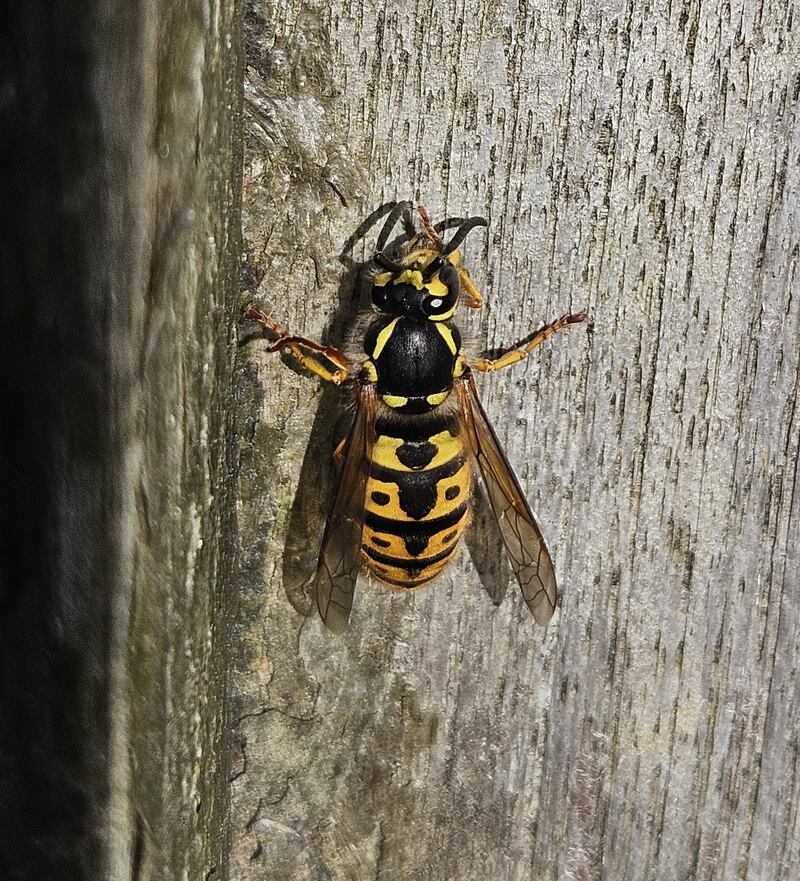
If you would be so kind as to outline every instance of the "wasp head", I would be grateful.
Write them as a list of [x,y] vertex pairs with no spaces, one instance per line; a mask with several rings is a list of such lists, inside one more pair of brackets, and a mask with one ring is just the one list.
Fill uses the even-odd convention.
[[471,229],[477,226],[487,226],[486,220],[479,216],[458,222],[458,230],[447,243],[443,244],[436,227],[427,232],[428,245],[405,255],[399,263],[391,261],[382,250],[402,211],[410,209],[410,203],[398,203],[394,208],[378,240],[378,251],[372,260],[381,271],[374,277],[372,291],[372,304],[378,311],[393,315],[440,321],[450,319],[456,310],[460,288],[459,272],[453,266],[461,260],[457,249]]
[[385,270],[374,278],[372,290],[372,304],[378,311],[399,316],[408,316],[423,320],[446,320],[452,316],[456,307],[460,290],[458,275],[452,264],[436,257],[425,265],[417,261],[394,264],[380,254],[375,257],[376,264]]

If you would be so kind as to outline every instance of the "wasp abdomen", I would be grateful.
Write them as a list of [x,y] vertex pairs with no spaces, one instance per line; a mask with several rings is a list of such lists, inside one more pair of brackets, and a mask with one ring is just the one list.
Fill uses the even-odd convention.
[[362,548],[367,566],[377,578],[396,587],[413,588],[422,585],[440,572],[455,550],[458,540],[468,523],[471,473],[459,432],[459,422],[453,415],[433,414],[427,417],[396,419],[378,418],[366,494],[366,509]]

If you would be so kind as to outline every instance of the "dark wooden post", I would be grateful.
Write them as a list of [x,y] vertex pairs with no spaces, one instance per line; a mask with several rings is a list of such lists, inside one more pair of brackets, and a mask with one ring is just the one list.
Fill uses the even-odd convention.
[[0,48],[0,194],[2,199],[0,389],[0,858],[4,877],[16,879],[210,878],[223,870],[227,804],[224,692],[235,539],[232,477],[235,459],[230,410],[239,238],[239,27],[236,2],[78,2],[22,3],[5,12]]

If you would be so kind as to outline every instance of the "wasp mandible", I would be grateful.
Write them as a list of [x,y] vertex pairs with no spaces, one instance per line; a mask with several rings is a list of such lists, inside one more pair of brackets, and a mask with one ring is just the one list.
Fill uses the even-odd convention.
[[[343,463],[337,493],[324,533],[315,580],[317,606],[324,623],[337,633],[348,625],[357,578],[362,566],[387,586],[402,589],[418,588],[437,576],[451,559],[470,518],[473,467],[480,473],[514,572],[527,605],[538,624],[549,622],[557,603],[557,584],[552,560],[539,527],[477,395],[472,371],[489,372],[518,363],[557,331],[585,320],[586,313],[565,314],[496,359],[469,359],[462,353],[460,331],[452,320],[460,300],[473,309],[483,304],[458,251],[469,232],[488,223],[482,216],[461,220],[448,242],[442,238],[451,221],[433,225],[425,209],[404,201],[383,206],[374,222],[389,214],[378,237],[371,265],[371,304],[376,313],[363,338],[364,358],[356,361],[337,349],[291,334],[252,303],[243,312],[276,338],[266,351],[288,350],[301,365],[328,382],[352,385],[356,406],[352,427],[337,451]],[[410,236],[396,260],[387,251],[388,239],[402,218]]]

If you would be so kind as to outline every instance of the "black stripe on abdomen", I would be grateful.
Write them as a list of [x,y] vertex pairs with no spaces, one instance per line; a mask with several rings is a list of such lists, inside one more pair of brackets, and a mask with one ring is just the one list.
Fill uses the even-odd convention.
[[456,525],[466,513],[468,508],[468,503],[464,502],[446,515],[428,520],[410,521],[398,520],[382,517],[367,510],[364,523],[377,532],[404,537],[412,535],[425,535],[430,536]]
[[376,434],[401,439],[412,442],[425,440],[447,429],[455,438],[459,433],[459,419],[452,413],[447,414],[436,411],[428,417],[422,417],[414,419],[405,419],[388,416],[378,416],[375,423]]
[[433,511],[437,503],[439,482],[455,475],[460,471],[467,459],[461,454],[437,467],[420,471],[401,471],[387,468],[373,463],[370,470],[371,477],[384,483],[391,483],[397,485],[399,503],[404,514],[413,519],[420,520]]
[[401,558],[380,553],[369,547],[364,546],[364,551],[370,558],[376,562],[392,567],[419,574],[419,571],[447,558],[452,554],[454,548],[450,547],[436,555],[431,557],[413,558]]

